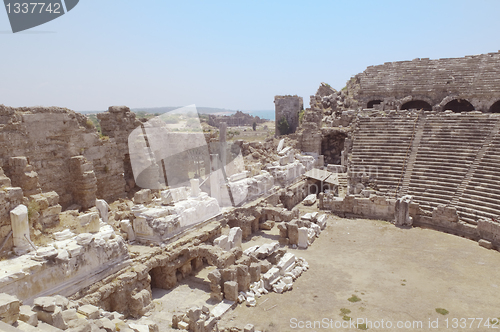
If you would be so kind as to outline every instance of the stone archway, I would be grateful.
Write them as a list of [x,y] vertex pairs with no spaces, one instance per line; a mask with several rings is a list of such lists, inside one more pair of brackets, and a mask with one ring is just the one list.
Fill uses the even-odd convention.
[[473,105],[468,101],[465,99],[454,99],[444,105],[442,109],[443,111],[450,110],[457,113],[461,112],[465,112],[474,111],[475,109]]
[[372,100],[367,103],[367,108],[370,109],[374,107],[374,105],[378,105],[382,103],[382,100],[378,99],[374,100]]
[[422,100],[413,100],[405,103],[400,107],[401,110],[418,109],[422,109],[425,111],[430,111],[432,110],[432,106],[427,102]]
[[489,112],[492,113],[500,113],[500,100],[496,101],[489,109]]

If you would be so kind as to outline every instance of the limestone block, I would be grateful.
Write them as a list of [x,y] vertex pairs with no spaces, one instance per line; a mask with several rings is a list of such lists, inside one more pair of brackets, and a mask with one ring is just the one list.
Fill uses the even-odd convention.
[[261,273],[265,273],[269,271],[271,269],[272,265],[269,261],[265,260],[259,262],[261,269]]
[[222,249],[227,251],[231,249],[229,241],[229,237],[226,235],[221,235],[221,236],[215,239],[214,242],[214,246],[220,247]]
[[287,228],[288,232],[288,236],[290,245],[298,245],[299,241],[299,228],[297,224],[298,223],[291,221],[293,222],[288,223]]
[[188,330],[189,328],[189,324],[183,321],[182,321],[178,323],[178,329],[183,330]]
[[303,200],[303,204],[307,206],[313,205],[316,201],[316,194],[311,194],[309,195]]
[[16,297],[4,293],[0,293],[0,320],[8,324],[12,324],[18,320],[20,315],[20,301]]
[[250,286],[251,278],[248,270],[248,266],[244,265],[238,265],[237,268],[237,274],[238,290],[240,291],[244,291],[248,290]]
[[493,249],[493,246],[491,242],[483,239],[480,239],[478,242],[479,246],[483,247],[487,249]]
[[99,308],[93,305],[88,304],[86,305],[80,306],[77,311],[81,314],[85,316],[90,319],[98,319],[100,315],[100,313]]
[[108,221],[109,206],[107,202],[106,201],[101,199],[97,199],[96,202],[96,207],[98,210],[101,218],[103,222],[107,223]]
[[445,221],[446,222],[458,222],[459,218],[455,207],[445,206],[444,204],[440,204],[433,210],[432,215],[433,220],[437,222],[437,223]]
[[294,254],[290,253],[287,252],[280,260],[277,265],[277,269],[278,267],[280,270],[280,274],[283,275],[295,264],[296,258]]
[[238,283],[234,281],[226,281],[224,284],[224,298],[230,301],[237,301],[238,297]]
[[[20,320],[28,324],[33,326],[37,326],[38,322],[38,320],[37,313],[32,310],[30,306],[26,305],[22,305],[20,308],[19,320]],[[2,315],[1,313],[0,316]]]
[[135,193],[134,198],[134,203],[137,204],[147,204],[151,203],[152,199],[151,189],[143,189]]
[[211,282],[211,283],[215,284],[220,285],[222,280],[222,276],[219,270],[217,269],[210,272],[207,277]]
[[282,138],[278,144],[277,149],[278,154],[281,150],[282,150],[284,146],[284,142],[285,140],[283,139]]
[[261,265],[258,263],[251,263],[249,267],[250,282],[255,282],[260,280],[261,269]]
[[34,305],[45,311],[50,312],[54,312],[57,306],[56,303],[56,298],[54,297],[39,297],[34,299]]
[[256,257],[260,259],[263,259],[275,252],[279,247],[279,243],[277,242],[270,242],[272,243],[267,243],[263,245],[260,246],[255,252]]
[[270,290],[273,284],[278,280],[280,276],[280,272],[279,268],[275,267],[273,267],[262,276],[262,279],[264,283],[264,287],[268,290]]
[[169,205],[173,203],[173,199],[172,194],[170,190],[163,190],[165,191],[161,191],[160,195],[161,199],[163,205]]
[[25,205],[18,205],[17,207],[10,211],[10,216],[13,235],[14,249],[17,254],[23,254],[31,250],[31,246],[29,242],[30,236],[29,229],[28,210]]
[[120,226],[123,232],[127,233],[127,239],[130,241],[135,241],[135,234],[134,229],[131,223],[128,219],[123,219],[125,220],[120,221]]
[[83,318],[77,318],[79,319],[69,321],[68,324],[68,331],[71,332],[90,332],[92,331],[92,327],[90,323],[90,322]]
[[217,323],[217,318],[215,317],[211,317],[205,321],[204,329],[205,327],[205,332],[209,332],[213,331]]
[[101,318],[100,321],[102,324],[102,328],[107,332],[116,332],[116,326],[110,319],[106,318]]
[[197,197],[200,195],[199,180],[200,179],[192,179],[190,180],[191,188],[191,196],[193,197]]
[[272,229],[275,225],[275,221],[273,220],[268,220],[264,222],[259,224],[259,228],[263,230],[272,230]]
[[95,233],[99,232],[100,227],[100,223],[99,214],[96,212],[93,212],[85,214],[79,216],[78,219],[82,228],[84,232]]
[[254,325],[250,324],[248,324],[244,327],[244,331],[242,332],[255,332],[255,330]]
[[235,267],[234,266],[232,267],[226,268],[222,270],[221,271],[222,280],[225,282],[228,281],[236,281],[237,279],[237,272]]
[[315,236],[318,237],[320,235],[321,231],[321,227],[319,225],[315,224],[311,224],[311,228],[314,232]]
[[324,230],[326,226],[328,217],[328,215],[324,214],[317,218],[317,222],[316,222],[318,226],[319,226],[321,230]]
[[39,307],[35,307],[34,309],[37,313],[37,316],[39,320],[60,329],[64,330],[68,328],[68,326],[65,322],[62,315],[62,310],[58,307],[57,306],[53,312],[48,312],[43,310]]
[[63,318],[66,323],[70,322],[71,320],[75,320],[79,318],[77,314],[77,310],[75,309],[68,309],[62,311]]
[[402,197],[398,199],[397,199],[395,207],[395,225],[400,226],[412,226],[412,217],[410,217],[409,212],[409,207],[412,201],[412,196],[408,195],[406,195]]
[[309,245],[308,236],[308,228],[304,227],[302,227],[298,229],[298,242],[297,244],[299,248],[303,249],[307,249]]
[[242,240],[242,229],[239,227],[234,227],[230,229],[230,230],[228,238],[228,242],[230,243],[230,247],[231,249],[237,247],[237,248],[241,248]]

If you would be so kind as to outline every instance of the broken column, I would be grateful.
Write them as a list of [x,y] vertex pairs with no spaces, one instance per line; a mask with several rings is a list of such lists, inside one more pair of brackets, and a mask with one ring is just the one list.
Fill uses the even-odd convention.
[[73,183],[72,190],[73,188],[73,195],[74,201],[84,209],[87,209],[94,206],[96,201],[97,181],[93,168],[93,164],[87,160],[84,156],[75,156],[70,159],[70,167]]
[[220,205],[221,203],[221,198],[220,187],[218,158],[218,154],[212,154],[210,155],[211,163],[210,185],[211,195],[211,197],[215,198],[219,203]]
[[395,209],[395,225],[400,226],[412,226],[412,217],[409,216],[409,208],[410,204],[412,201],[412,196],[408,195],[406,195],[396,200]]
[[191,196],[194,197],[198,197],[200,194],[199,183],[199,179],[192,179],[190,180],[191,186]]
[[24,205],[19,205],[11,211],[10,210],[10,215],[13,234],[14,249],[15,253],[19,255],[23,254],[27,252],[31,249],[30,242],[29,224],[28,215],[28,208]]
[[220,150],[220,155],[221,159],[222,167],[225,167],[227,163],[226,162],[226,137],[227,127],[227,123],[223,122],[221,122],[219,128],[220,132],[219,134]]

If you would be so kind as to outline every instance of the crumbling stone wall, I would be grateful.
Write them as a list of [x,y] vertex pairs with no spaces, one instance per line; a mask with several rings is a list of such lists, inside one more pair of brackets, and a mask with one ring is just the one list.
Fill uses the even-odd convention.
[[[123,163],[119,161],[120,151],[114,139],[100,139],[98,134],[92,122],[84,115],[77,113],[65,108],[51,107],[14,108],[0,105],[0,165],[8,176],[13,178],[26,191],[25,195],[38,193],[40,188],[42,192],[56,191],[60,197],[60,204],[65,208],[73,204],[80,204],[74,193],[74,179],[71,169],[70,159],[75,156],[82,156],[93,163],[97,187],[96,193],[97,197],[112,201],[125,195],[125,183],[122,175],[124,172]],[[14,157],[26,157],[27,165],[20,164],[10,160]],[[34,172],[38,177],[38,185]]]
[[[500,102],[496,107],[492,107],[500,98],[500,52],[457,58],[447,58],[432,60],[428,58],[418,58],[411,61],[388,62],[378,66],[370,66],[363,72],[353,77],[347,84],[348,95],[357,101],[357,106],[363,108],[372,107],[374,103],[389,109],[404,108],[405,104],[419,108],[427,103],[432,109],[437,111],[449,109],[454,105],[447,103],[454,100],[469,102],[476,110],[486,112],[491,111],[500,112]],[[455,103],[457,107],[467,103]]]
[[[299,113],[303,108],[303,101],[302,97],[287,95],[289,96],[276,96],[274,101],[275,105],[275,121],[276,129],[275,133],[277,137],[278,136],[285,134],[295,133],[296,130],[299,125]],[[279,129],[279,122],[283,117],[286,118],[288,125],[289,129],[288,133],[281,133]]]

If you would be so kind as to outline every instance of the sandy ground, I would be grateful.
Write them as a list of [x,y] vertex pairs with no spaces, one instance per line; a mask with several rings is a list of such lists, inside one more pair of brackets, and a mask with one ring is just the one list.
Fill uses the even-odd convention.
[[[327,227],[308,250],[288,250],[309,261],[310,269],[294,282],[294,289],[283,294],[270,293],[258,299],[257,306],[252,308],[240,305],[233,311],[226,313],[219,325],[242,327],[251,322],[260,331],[317,331],[321,330],[360,331],[355,324],[349,325],[349,317],[356,323],[367,323],[368,330],[385,331],[486,331],[500,326],[483,326],[488,318],[500,317],[500,306],[498,268],[500,264],[500,253],[482,248],[475,242],[455,236],[421,228],[402,229],[385,222],[369,220],[351,220],[330,216]],[[185,280],[183,284],[172,291],[155,290],[154,294],[157,310],[151,318],[165,318],[159,331],[168,331],[168,318],[173,310],[181,308],[186,309],[194,304],[209,303],[209,286],[206,276],[212,267],[207,267],[195,276]],[[255,244],[277,240],[277,228],[267,234],[261,233],[242,245],[246,248]],[[436,312],[436,307],[445,309],[450,312],[444,316]],[[354,294],[360,301],[351,303]],[[404,324],[398,329],[397,323]],[[483,319],[479,328],[479,319]]]

